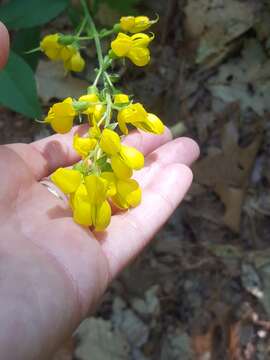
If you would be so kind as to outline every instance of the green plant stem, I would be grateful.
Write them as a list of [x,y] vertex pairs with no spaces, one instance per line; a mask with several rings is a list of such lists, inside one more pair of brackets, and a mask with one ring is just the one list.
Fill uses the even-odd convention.
[[93,84],[93,86],[97,86],[98,83],[101,76],[103,72],[103,68],[101,69],[99,69],[99,70]]
[[[103,33],[99,33],[98,35],[100,40],[101,39],[102,39],[111,35],[116,32],[113,30],[115,29],[110,29],[112,30],[109,30]],[[86,36],[80,37],[82,36],[76,36],[76,39],[80,41],[83,41],[90,40],[94,39],[94,36],[92,35],[90,36]]]
[[87,23],[87,18],[85,17],[82,22],[80,27],[76,35],[77,36],[75,37],[80,39],[80,35],[81,35]]
[[114,86],[107,72],[104,73],[107,83],[108,83],[108,84],[112,91],[113,89],[114,91]]
[[[112,94],[114,90],[114,86],[111,80],[109,75],[106,71],[108,67],[108,63],[104,59],[102,52],[101,44],[100,40],[100,36],[97,30],[87,5],[86,0],[81,0],[81,4],[83,8],[85,14],[85,18],[87,19],[89,26],[88,33],[89,37],[94,38],[98,59],[99,65],[99,70],[97,74],[96,78],[93,84],[95,86],[97,85],[102,75],[104,84],[106,97],[106,107],[107,105],[105,116],[101,120],[98,125],[100,126],[105,119],[105,127],[109,126],[111,118],[112,106]],[[114,31],[112,30],[105,32],[104,35],[105,36],[109,35]],[[94,156],[94,164],[96,161],[96,153]]]
[[111,117],[112,105],[112,101],[111,96],[108,92],[106,95],[107,109],[106,114],[105,127],[107,127],[110,123]]
[[91,29],[93,33],[94,39],[98,57],[99,64],[99,68],[103,68],[103,58],[100,40],[99,37],[97,30],[91,15],[90,14],[86,0],[81,0],[81,3],[86,17],[89,23]]

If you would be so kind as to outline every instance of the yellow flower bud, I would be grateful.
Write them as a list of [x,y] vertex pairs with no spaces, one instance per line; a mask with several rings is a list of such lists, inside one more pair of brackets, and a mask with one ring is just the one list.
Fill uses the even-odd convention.
[[140,170],[144,165],[144,157],[142,153],[136,149],[137,148],[122,145],[120,152],[120,154],[125,164],[132,169],[136,170]]
[[117,154],[120,150],[121,146],[121,140],[118,134],[112,130],[108,129],[104,129],[101,135],[100,144],[101,149],[107,154],[109,155],[113,155]]
[[109,225],[111,217],[111,209],[110,204],[107,202],[109,201],[105,201],[101,203],[92,207],[92,216],[93,226],[95,227],[95,231],[101,231],[105,230],[108,225]]
[[125,94],[116,94],[114,97],[114,104],[122,104],[129,103],[129,96]]
[[77,153],[83,158],[87,157],[89,154],[95,147],[97,143],[97,140],[92,138],[83,138],[78,136],[76,133],[73,139],[73,146]]
[[102,104],[101,105],[100,100],[97,94],[93,93],[85,95],[84,95],[79,98],[79,101],[85,101],[89,103],[89,107],[82,113],[89,115],[90,115],[92,121],[99,121],[105,112],[106,111],[106,107]]
[[76,52],[76,53],[69,58],[64,62],[64,67],[68,70],[76,72],[82,72],[85,66],[85,62],[83,58],[81,56],[79,51]]
[[130,50],[132,46],[132,41],[131,37],[123,33],[119,33],[116,39],[111,43],[111,47],[113,51],[118,57],[122,57],[127,56],[127,55]]
[[99,139],[101,135],[101,133],[100,129],[97,125],[95,121],[93,122],[93,126],[89,128],[88,133],[91,138]]
[[147,65],[150,61],[150,53],[148,47],[149,43],[155,38],[152,35],[151,37],[146,34],[142,33],[135,34],[131,36],[131,37],[123,33],[119,33],[116,39],[111,43],[111,47],[115,55],[119,57],[126,57],[130,59],[135,65],[139,66],[143,66]]
[[87,226],[91,226],[92,224],[92,207],[90,202],[89,199],[87,190],[84,184],[81,184],[75,193],[72,200],[73,213],[73,217],[75,222],[81,225]]
[[116,193],[116,178],[113,172],[103,172],[102,174],[101,172],[101,177],[105,179],[107,182],[108,183],[107,194],[108,197],[114,196]]
[[70,131],[73,125],[74,118],[76,114],[76,113],[72,105],[72,100],[71,98],[67,98],[62,102],[54,104],[50,109],[48,114],[44,121],[46,123],[50,123],[55,132],[63,134],[66,133]]
[[159,19],[151,21],[147,16],[136,16],[138,17],[130,16],[125,16],[127,17],[122,17],[120,20],[120,26],[122,30],[128,32],[132,33],[136,33],[144,31],[149,28],[152,24],[156,23]]
[[92,114],[94,112],[95,108],[95,106],[99,103],[99,99],[97,95],[93,93],[94,94],[89,94],[81,96],[79,99],[79,101],[88,102],[88,108],[82,113],[87,114]]
[[51,176],[51,179],[55,184],[57,186],[66,194],[70,194],[76,191],[81,183],[82,178],[80,172],[76,170],[68,169],[64,168],[60,168],[54,172]]
[[147,118],[147,120],[143,122],[140,122],[134,123],[134,126],[146,132],[149,132],[154,134],[159,135],[163,133],[165,129],[165,127],[162,121],[155,115],[151,113],[148,113]]
[[65,62],[69,60],[74,55],[79,51],[73,46],[62,46],[62,48],[60,52],[61,61],[62,59]]
[[99,176],[95,175],[90,175],[84,178],[85,182],[85,183],[88,193],[89,199],[92,205],[93,204],[99,204],[106,200],[108,184],[107,181]]
[[147,113],[143,106],[139,103],[135,103],[130,105],[123,109],[119,111],[117,118],[118,123],[121,131],[126,135],[128,131],[126,124],[131,123],[129,124],[133,124],[139,122],[145,122],[147,119]]
[[40,47],[41,49],[46,55],[49,59],[53,60],[57,60],[61,59],[61,50],[63,47],[62,45],[58,43],[59,37],[59,35],[57,34],[51,34],[53,35],[48,35],[44,37],[40,43]]
[[111,165],[114,172],[117,178],[122,179],[127,179],[131,177],[132,175],[132,170],[124,161],[118,154],[111,157]]
[[127,209],[131,207],[135,207],[139,205],[141,201],[142,192],[140,188],[138,182],[133,179],[127,179],[123,180],[118,180],[117,183],[117,194],[113,197],[112,198],[113,203],[120,208],[125,209]]

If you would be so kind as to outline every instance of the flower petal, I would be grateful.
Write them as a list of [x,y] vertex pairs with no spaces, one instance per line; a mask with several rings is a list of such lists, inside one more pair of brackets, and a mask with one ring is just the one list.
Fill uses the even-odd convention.
[[89,199],[92,205],[100,204],[102,202],[106,199],[107,193],[107,189],[108,185],[107,181],[99,176],[95,175],[90,175],[86,177],[85,178],[85,185],[88,192]]
[[62,193],[69,194],[75,192],[81,183],[81,174],[79,171],[70,169],[62,168],[60,168],[54,172],[51,176],[51,179],[55,184],[57,186],[64,192]]
[[109,224],[111,219],[111,209],[110,205],[108,201],[105,201],[100,204],[96,205],[95,208],[94,215],[92,216],[93,224],[95,228],[95,231],[104,231]]
[[119,33],[116,39],[111,43],[111,47],[113,51],[118,57],[122,57],[126,55],[128,53],[132,46],[132,39],[127,35],[123,33]]
[[73,211],[73,215],[74,221],[81,225],[87,226],[91,226],[92,224],[92,209],[91,205],[85,185],[81,184],[74,195],[72,202],[74,213]]
[[148,48],[144,47],[133,47],[128,53],[126,56],[137,66],[142,67],[147,65],[150,61],[150,52]]
[[126,179],[131,177],[132,175],[132,169],[128,166],[127,166],[123,160],[119,155],[114,155],[116,156],[112,156],[111,161],[111,165],[114,172],[118,179]]
[[110,155],[115,155],[120,151],[121,145],[121,140],[118,134],[112,130],[108,129],[104,129],[101,135],[100,144],[101,149],[107,154]]
[[121,149],[120,154],[125,164],[132,169],[136,170],[140,170],[144,165],[144,157],[142,153],[136,149],[137,148],[122,145]]

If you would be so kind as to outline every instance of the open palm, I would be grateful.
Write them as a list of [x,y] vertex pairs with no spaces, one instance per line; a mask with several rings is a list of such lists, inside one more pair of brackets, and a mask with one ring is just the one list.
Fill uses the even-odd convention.
[[[52,194],[39,181],[60,166],[68,166],[78,160],[70,145],[75,129],[68,135],[55,135],[29,145],[21,144],[8,145],[0,147],[1,192],[0,218],[2,233],[0,245],[1,305],[0,320],[7,325],[0,330],[0,348],[13,353],[12,359],[42,359],[42,354],[49,354],[70,334],[88,312],[93,311],[109,283],[144,247],[177,206],[188,189],[192,180],[192,174],[188,166],[198,157],[198,148],[192,140],[185,138],[170,141],[170,134],[168,130],[161,136],[149,135],[136,132],[126,137],[125,142],[136,147],[146,155],[146,167],[135,175],[143,188],[143,203],[137,208],[127,212],[115,214],[106,232],[94,233],[74,223],[67,204]],[[15,335],[22,347],[16,349],[11,342]]]
[[[25,360],[47,359],[88,313],[93,312],[108,284],[145,246],[183,198],[192,181],[192,173],[188,166],[197,158],[199,151],[197,146],[192,140],[184,138],[172,141],[168,130],[161,136],[143,134],[136,132],[124,139],[129,144],[136,147],[146,155],[146,167],[135,175],[143,190],[142,204],[137,208],[127,212],[115,214],[106,232],[96,234],[74,223],[68,205],[48,191],[39,181],[48,176],[58,167],[69,166],[78,160],[70,145],[74,134],[78,129],[74,128],[70,134],[53,136],[28,145],[20,144],[0,146],[0,227],[1,231],[0,250],[0,359]],[[9,47],[7,30],[0,21],[0,69],[6,61]]]

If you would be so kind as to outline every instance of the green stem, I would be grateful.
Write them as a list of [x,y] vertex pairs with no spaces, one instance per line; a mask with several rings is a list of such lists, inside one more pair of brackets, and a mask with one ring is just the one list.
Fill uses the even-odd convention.
[[105,128],[110,124],[111,117],[112,105],[112,101],[111,96],[108,92],[106,95],[107,109],[106,113]]
[[87,23],[87,19],[86,16],[83,20],[81,25],[76,35],[76,38],[80,38],[80,36],[82,33]]
[[103,72],[103,68],[99,69],[98,73],[93,84],[93,86],[97,86],[98,83],[101,76]]
[[104,73],[106,81],[113,92],[114,89],[114,86],[107,72]]
[[[100,40],[101,39],[102,39],[111,35],[116,32],[113,30],[115,29],[110,29],[112,30],[109,30],[103,33],[98,34]],[[76,39],[80,41],[83,41],[90,40],[94,39],[94,36],[92,35],[90,36],[86,36],[80,37],[82,36],[76,36]]]
[[88,21],[90,26],[93,33],[95,43],[98,57],[99,64],[99,68],[102,68],[103,66],[103,57],[102,52],[101,45],[98,32],[97,31],[96,27],[92,18],[90,14],[86,0],[81,0],[81,4],[83,8],[85,15]]

